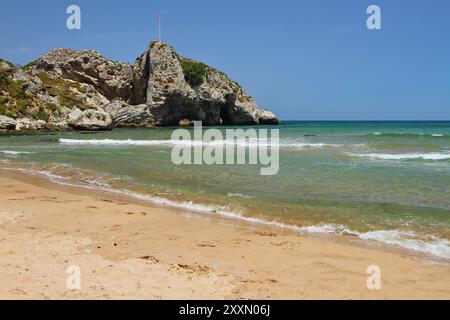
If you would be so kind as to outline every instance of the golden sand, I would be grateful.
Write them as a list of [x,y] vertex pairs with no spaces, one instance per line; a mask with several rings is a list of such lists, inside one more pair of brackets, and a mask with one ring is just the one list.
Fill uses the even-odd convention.
[[[1,170],[0,176],[0,298],[5,299],[450,299],[450,267],[427,262],[409,256],[347,244],[325,241],[277,231],[238,226],[229,221],[207,220],[172,209],[157,207],[105,194],[62,187],[42,179]],[[368,290],[367,285],[367,268],[373,264],[381,268],[381,290]],[[81,290],[70,290],[67,286],[67,269],[71,266],[79,266],[81,273]]]

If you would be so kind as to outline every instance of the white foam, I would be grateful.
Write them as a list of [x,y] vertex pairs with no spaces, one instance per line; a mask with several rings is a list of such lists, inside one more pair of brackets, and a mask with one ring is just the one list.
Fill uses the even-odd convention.
[[316,148],[335,147],[340,147],[344,146],[341,144],[337,144],[319,143],[281,143],[280,146],[283,147],[294,147],[305,148]]
[[358,154],[352,153],[348,155],[359,157],[364,157],[381,159],[386,160],[404,160],[413,159],[434,160],[441,160],[450,159],[450,153],[412,153],[396,154],[376,153]]
[[251,199],[255,197],[253,197],[248,195],[237,193],[228,193],[227,196],[231,198],[235,197],[240,198],[247,199]]
[[418,235],[411,231],[385,230],[373,231],[360,234],[359,237],[364,240],[373,240],[381,242],[424,253],[431,254],[435,256],[447,259],[450,259],[450,242],[446,239],[441,239],[434,237],[427,237],[430,239],[424,240],[418,239]]
[[27,154],[31,154],[31,152],[19,151],[7,150],[4,150],[0,151],[1,152],[8,155],[14,155]]
[[133,139],[124,140],[102,139],[103,140],[91,139],[90,140],[84,139],[59,139],[59,142],[64,145],[103,146],[170,146],[182,145],[189,146],[206,146],[229,145],[252,147],[284,147],[313,148],[336,147],[343,146],[337,144],[317,143],[295,142],[296,141],[291,142],[271,143],[269,138],[269,143],[265,140],[263,141],[253,140],[216,140],[212,141],[190,140],[131,140]]
[[389,135],[396,135],[400,136],[405,135],[413,135],[426,136],[439,137],[444,137],[444,135],[442,134],[434,134],[416,133],[410,133],[406,132],[402,133],[403,132],[392,133],[388,133],[374,132],[373,135],[377,135],[377,136],[386,134]]

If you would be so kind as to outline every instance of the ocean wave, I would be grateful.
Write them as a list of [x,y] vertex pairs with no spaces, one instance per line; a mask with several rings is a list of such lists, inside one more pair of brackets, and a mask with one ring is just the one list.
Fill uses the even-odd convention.
[[357,231],[348,229],[345,225],[329,224],[323,224],[308,226],[301,226],[280,222],[276,220],[269,220],[265,218],[247,216],[239,212],[228,211],[227,208],[221,206],[201,204],[190,201],[176,201],[161,197],[142,194],[133,191],[113,188],[100,178],[92,179],[82,173],[78,178],[85,179],[86,184],[75,183],[68,177],[61,176],[46,170],[38,170],[15,167],[4,167],[4,169],[14,170],[24,172],[30,174],[36,174],[47,177],[50,181],[67,186],[101,191],[116,194],[133,198],[137,200],[150,202],[157,205],[165,206],[203,214],[211,214],[220,217],[242,221],[252,225],[262,225],[303,234],[327,234],[352,235],[366,241],[375,241],[425,254],[431,255],[439,258],[450,259],[450,241],[432,236],[424,237],[417,234],[411,231],[389,230],[379,230],[362,233]]
[[359,238],[366,240],[373,240],[397,246],[419,252],[431,254],[441,258],[450,259],[450,241],[434,237],[430,237],[426,240],[419,239],[417,234],[411,231],[385,230],[379,231],[371,231],[359,235]]
[[122,140],[104,139],[100,140],[94,139],[90,140],[86,139],[59,139],[59,142],[64,145],[96,146],[208,146],[231,145],[249,147],[273,147],[298,148],[313,148],[336,147],[344,146],[340,144],[314,143],[290,141],[282,141],[278,143],[271,143],[269,138],[269,144],[266,140],[262,141],[254,140],[220,140],[212,141],[190,140],[134,140],[130,139],[126,140]]
[[352,156],[359,157],[373,158],[385,160],[412,160],[416,159],[429,160],[443,160],[450,159],[450,153],[438,153],[410,153],[398,154],[376,153],[368,153],[358,154],[352,153],[348,155]]
[[4,154],[11,155],[30,154],[32,154],[32,152],[19,151],[7,150],[1,150],[0,152]]
[[248,195],[237,193],[228,193],[227,196],[231,198],[237,198],[235,197],[239,198],[248,199],[253,199],[254,197]]
[[402,137],[400,136],[408,137],[418,137],[416,136],[424,137],[428,136],[435,137],[446,137],[448,136],[443,134],[437,133],[419,133],[403,132],[405,133],[399,132],[374,132],[369,135],[382,136]]

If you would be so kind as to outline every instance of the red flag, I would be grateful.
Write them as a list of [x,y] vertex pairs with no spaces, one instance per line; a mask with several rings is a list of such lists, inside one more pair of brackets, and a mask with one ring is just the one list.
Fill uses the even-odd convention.
[[157,20],[160,20],[160,15],[157,15],[156,19],[157,17]]

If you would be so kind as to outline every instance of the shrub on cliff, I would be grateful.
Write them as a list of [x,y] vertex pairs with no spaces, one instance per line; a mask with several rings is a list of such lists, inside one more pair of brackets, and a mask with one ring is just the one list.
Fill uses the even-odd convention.
[[190,60],[180,57],[178,57],[182,67],[186,81],[191,87],[195,87],[200,86],[203,82],[207,72],[208,66],[203,63]]
[[46,111],[45,109],[42,105],[38,108],[39,109],[31,113],[30,114],[31,118],[35,120],[43,120],[47,122],[50,116]]

